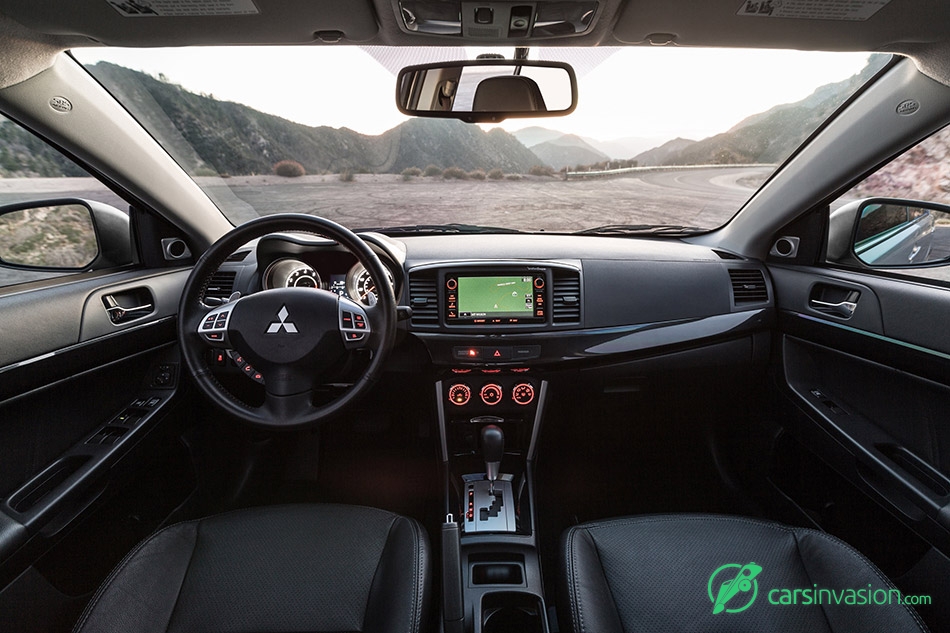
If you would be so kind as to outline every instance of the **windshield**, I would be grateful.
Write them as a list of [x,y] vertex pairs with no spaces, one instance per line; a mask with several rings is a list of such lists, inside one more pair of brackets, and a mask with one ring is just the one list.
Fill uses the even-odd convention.
[[[571,62],[578,76],[579,105],[573,114],[560,118],[512,119],[493,125],[475,125],[447,119],[413,119],[400,114],[395,103],[395,75],[403,65],[473,57],[481,51],[440,48],[243,48],[181,49],[82,49],[73,54],[148,129],[235,225],[263,214],[282,212],[317,214],[356,229],[419,232],[438,230],[512,230],[534,232],[621,232],[631,227],[662,225],[664,234],[713,229],[728,221],[783,161],[848,97],[887,63],[888,56],[847,53],[666,48],[532,49],[531,58]],[[513,50],[492,49],[511,59]]]

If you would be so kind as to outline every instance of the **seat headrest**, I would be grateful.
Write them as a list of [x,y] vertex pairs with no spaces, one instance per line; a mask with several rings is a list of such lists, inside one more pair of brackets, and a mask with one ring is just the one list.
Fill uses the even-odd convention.
[[546,111],[546,107],[538,84],[533,80],[527,77],[514,75],[492,77],[481,81],[477,86],[473,102],[473,110],[481,112],[523,112]]

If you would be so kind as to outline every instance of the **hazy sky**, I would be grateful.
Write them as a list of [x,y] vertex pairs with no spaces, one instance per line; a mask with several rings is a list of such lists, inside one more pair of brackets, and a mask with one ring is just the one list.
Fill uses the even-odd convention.
[[[778,104],[793,102],[808,96],[817,86],[850,77],[865,65],[867,53],[817,53],[790,51],[706,50],[663,47],[630,47],[618,50],[590,72],[579,78],[579,104],[575,113],[563,118],[510,120],[502,125],[512,131],[535,124],[602,140],[634,136],[666,140],[677,136],[698,139],[727,130],[745,117]],[[165,77],[191,91],[210,94],[308,125],[347,127],[366,134],[378,134],[406,120],[395,107],[395,76],[358,47],[322,47],[250,48],[246,47],[171,49],[84,49],[74,52],[83,64],[104,60]]]

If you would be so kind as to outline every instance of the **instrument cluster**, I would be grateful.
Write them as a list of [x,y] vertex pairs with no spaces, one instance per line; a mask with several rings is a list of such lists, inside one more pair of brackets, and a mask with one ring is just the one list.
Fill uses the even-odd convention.
[[[322,262],[318,264],[311,264],[296,258],[281,258],[275,260],[266,268],[262,278],[263,289],[290,287],[301,287],[327,290],[367,306],[371,305],[370,293],[376,293],[376,284],[367,269],[358,261],[346,268],[346,263],[335,261]],[[387,268],[389,285],[395,290],[395,284],[392,272]]]

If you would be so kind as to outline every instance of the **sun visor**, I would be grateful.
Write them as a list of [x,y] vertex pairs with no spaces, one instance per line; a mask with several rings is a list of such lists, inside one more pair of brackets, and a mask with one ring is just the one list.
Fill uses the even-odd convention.
[[371,40],[379,31],[374,10],[370,0],[202,0],[38,0],[0,0],[0,12],[40,33],[63,35],[80,35],[107,45],[120,46],[167,46],[245,44],[298,44],[339,41],[360,42]]
[[950,17],[950,2],[925,2],[933,17],[924,24],[919,18],[921,5],[910,0],[840,0],[821,2],[810,0],[704,0],[700,2],[672,2],[668,0],[637,0],[626,3],[614,28],[615,38],[626,43],[678,44],[688,46],[703,46],[800,49],[807,50],[874,51],[899,42],[934,42],[944,38],[946,25]]

